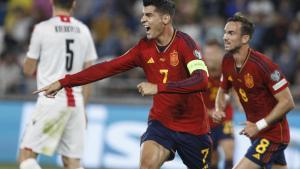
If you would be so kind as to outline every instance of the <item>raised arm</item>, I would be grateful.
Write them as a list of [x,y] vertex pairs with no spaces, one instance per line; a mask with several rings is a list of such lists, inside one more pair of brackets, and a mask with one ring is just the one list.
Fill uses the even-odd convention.
[[59,90],[64,87],[71,87],[83,85],[112,76],[122,72],[124,72],[138,66],[139,65],[138,54],[138,50],[135,48],[133,48],[125,54],[110,61],[104,62],[97,64],[94,65],[75,74],[70,75],[66,75],[64,78],[57,81],[45,87],[34,92],[33,93],[45,92],[44,95],[48,97],[54,97]]

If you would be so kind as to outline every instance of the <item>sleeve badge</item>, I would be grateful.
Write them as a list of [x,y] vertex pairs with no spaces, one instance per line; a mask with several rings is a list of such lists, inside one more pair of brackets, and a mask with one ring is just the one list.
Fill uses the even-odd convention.
[[278,82],[280,80],[281,76],[279,71],[277,70],[276,70],[271,74],[271,78],[274,82]]
[[198,58],[198,59],[202,59],[202,56],[200,51],[198,50],[194,50],[194,53],[193,51],[194,56]]

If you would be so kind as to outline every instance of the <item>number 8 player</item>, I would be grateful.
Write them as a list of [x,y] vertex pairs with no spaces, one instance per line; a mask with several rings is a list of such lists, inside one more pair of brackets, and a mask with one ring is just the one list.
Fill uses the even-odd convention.
[[[40,94],[38,98],[35,110],[31,115],[21,142],[19,157],[20,165],[20,169],[41,169],[35,159],[38,154],[42,154],[51,156],[56,152],[61,155],[65,169],[80,169],[80,158],[83,154],[84,136],[86,124],[84,107],[89,91],[89,86],[82,87],[66,88],[57,94],[56,99],[48,98]],[[33,75],[36,70],[37,78],[37,86],[42,87],[52,81],[62,78],[68,73],[75,73],[85,68],[90,66],[97,57],[93,41],[89,29],[79,21],[69,15],[75,4],[75,0],[53,0],[53,17],[36,25],[32,34],[30,45],[24,65],[24,73],[27,75]]]
[[224,95],[232,86],[238,94],[241,103],[245,111],[247,119],[244,129],[240,133],[250,138],[252,143],[245,156],[235,167],[235,169],[256,169],[265,167],[270,168],[283,169],[287,168],[284,151],[288,144],[290,139],[288,123],[286,117],[286,113],[294,108],[294,102],[288,87],[288,83],[284,76],[279,69],[280,68],[264,55],[249,47],[249,43],[255,26],[246,18],[238,14],[228,19],[224,29],[224,45],[227,52],[223,59],[222,68],[222,73],[221,86],[218,92],[216,102],[216,112],[212,115],[215,121],[221,120],[223,116]]

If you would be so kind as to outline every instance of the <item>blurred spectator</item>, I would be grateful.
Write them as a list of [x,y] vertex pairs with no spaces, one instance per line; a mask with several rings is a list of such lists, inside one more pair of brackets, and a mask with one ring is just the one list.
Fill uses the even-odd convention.
[[287,37],[288,29],[289,22],[282,16],[278,14],[274,15],[275,19],[273,20],[276,22],[269,27],[267,29],[262,40],[264,42],[263,46],[266,47],[270,46],[274,46],[277,48],[279,48],[282,43],[286,41]]
[[290,47],[289,47],[287,43],[282,43],[280,47],[280,49],[277,55],[276,57],[275,55],[275,61],[279,66],[283,73],[286,77],[290,84],[294,84],[296,76],[297,66],[297,57],[296,52],[292,51]]
[[300,19],[294,19],[291,23],[289,27],[289,30],[287,36],[288,44],[290,48],[291,46],[291,49],[296,51],[300,52]]
[[12,51],[16,51],[23,50],[24,45],[28,44],[29,37],[33,22],[33,17],[31,16],[32,2],[31,0],[10,0],[8,4],[8,9],[7,14],[5,20],[5,39],[6,49],[4,50]]
[[188,0],[182,1],[178,0],[177,3],[177,11],[175,19],[176,19],[176,23],[175,23],[178,27],[178,29],[188,34],[193,38],[196,40],[200,37],[201,30],[201,26],[199,18],[201,10],[199,10],[199,1],[197,0]]
[[226,4],[226,0],[203,0],[201,5],[204,7],[202,7],[203,11],[203,14],[206,16],[225,16],[224,11],[224,7]]
[[21,72],[22,72],[19,64],[18,63],[17,56],[13,53],[6,53],[2,60],[1,58],[0,61],[0,95],[2,96],[5,94],[12,93],[16,94],[21,92],[21,87],[20,89],[22,76]]
[[7,10],[7,1],[5,0],[0,0],[0,59],[4,48],[4,33],[5,35],[4,27],[4,23]]
[[205,38],[201,41],[206,41],[210,39],[217,39],[222,45],[223,39],[223,34],[225,21],[219,17],[213,16],[210,17],[206,17],[203,21],[204,30],[203,31],[202,38]]
[[37,23],[41,21],[45,20],[51,17],[52,15],[52,8],[50,0],[33,0],[33,9],[36,9],[32,11],[34,13],[32,14],[35,19],[35,23]]

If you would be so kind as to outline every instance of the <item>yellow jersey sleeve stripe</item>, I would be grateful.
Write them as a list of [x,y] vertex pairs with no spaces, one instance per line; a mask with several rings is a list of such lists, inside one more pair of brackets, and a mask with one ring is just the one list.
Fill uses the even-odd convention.
[[207,74],[207,76],[208,74],[209,76],[207,67],[203,60],[193,60],[191,61],[187,64],[187,68],[188,68],[190,74],[191,74],[196,70],[200,69],[205,71]]

